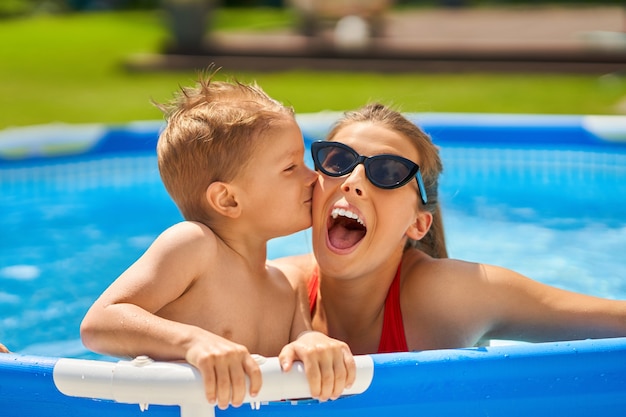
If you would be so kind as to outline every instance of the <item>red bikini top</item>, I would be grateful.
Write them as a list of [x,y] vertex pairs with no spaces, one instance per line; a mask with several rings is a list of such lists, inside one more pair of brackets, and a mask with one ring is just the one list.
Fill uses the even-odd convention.
[[[377,353],[407,352],[408,350],[401,311],[400,300],[400,275],[401,265],[399,265],[394,279],[389,289],[385,302],[385,306],[382,332]],[[312,315],[316,304],[319,285],[319,277],[318,268],[316,267],[311,278],[308,283],[308,292],[310,308]]]

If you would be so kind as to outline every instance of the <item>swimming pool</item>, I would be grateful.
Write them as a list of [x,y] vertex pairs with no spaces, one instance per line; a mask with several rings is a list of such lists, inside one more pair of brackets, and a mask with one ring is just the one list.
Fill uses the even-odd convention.
[[[74,357],[94,357],[79,342],[78,327],[84,313],[101,291],[146,249],[159,232],[182,218],[160,182],[153,150],[161,122],[142,122],[119,126],[69,126],[57,125],[7,130],[0,137],[0,231],[0,340],[16,352]],[[426,130],[440,147],[444,165],[440,188],[448,244],[451,257],[501,265],[553,285],[605,297],[626,299],[626,128],[624,118],[564,116],[416,114],[411,117]],[[269,257],[310,251],[309,234],[305,232],[271,242]],[[337,114],[300,115],[299,121],[307,141],[322,137]]]
[[[148,247],[157,234],[181,217],[163,189],[157,171],[154,147],[161,122],[139,122],[121,126],[89,125],[85,126],[53,125],[0,131],[0,231],[0,341],[19,354],[100,359],[81,345],[78,331],[80,320],[95,298]],[[506,266],[553,285],[606,297],[626,299],[626,180],[626,117],[436,114],[415,114],[410,117],[423,127],[440,147],[445,168],[441,181],[441,198],[449,250],[452,257]],[[307,232],[270,242],[269,257],[311,251]],[[308,143],[322,137],[337,113],[300,115],[299,120]],[[420,353],[420,360],[442,362],[479,355],[478,351]],[[588,344],[571,348],[582,353]],[[385,366],[394,363],[394,358],[383,360]],[[618,351],[617,355],[625,361],[623,351]],[[452,387],[451,382],[443,381],[443,386]]]

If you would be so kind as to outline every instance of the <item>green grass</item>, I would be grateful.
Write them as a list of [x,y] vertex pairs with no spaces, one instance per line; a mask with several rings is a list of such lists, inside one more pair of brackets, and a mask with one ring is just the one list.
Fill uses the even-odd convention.
[[[135,120],[160,119],[161,115],[150,103],[151,99],[162,101],[169,99],[178,86],[193,83],[197,71],[135,73],[127,71],[123,64],[132,54],[159,52],[169,37],[164,16],[153,11],[40,16],[0,21],[0,128],[54,122],[83,123],[96,122],[117,123]],[[394,104],[406,111],[431,112],[481,112],[571,114],[617,114],[626,97],[626,79],[621,76],[497,74],[395,74],[298,71],[267,73],[236,72],[223,68],[221,78],[233,75],[244,81],[256,80],[271,95],[279,100],[293,105],[298,113],[325,110],[343,110],[356,107],[374,99]],[[262,30],[290,26],[292,17],[282,11],[219,10],[214,21],[217,30]],[[263,18],[254,17],[256,13],[264,13]]]

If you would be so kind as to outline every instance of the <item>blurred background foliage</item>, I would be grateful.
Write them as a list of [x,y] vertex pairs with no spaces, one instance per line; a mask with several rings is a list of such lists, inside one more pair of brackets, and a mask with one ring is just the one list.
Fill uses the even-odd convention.
[[[161,71],[131,71],[125,64],[131,56],[160,53],[171,37],[159,0],[0,0],[3,17],[0,25],[0,128],[57,122],[74,123],[123,123],[136,120],[160,119],[163,115],[151,104],[151,100],[166,101],[180,85],[190,85],[196,78],[198,69]],[[603,74],[479,73],[383,73],[371,71],[350,72],[305,70],[252,72],[233,71],[224,67],[218,77],[258,82],[271,96],[294,107],[297,113],[347,110],[375,100],[395,105],[405,111],[562,114],[626,114],[626,78],[624,73]],[[217,0],[221,6],[215,10],[212,27],[215,31],[260,30],[294,27],[294,13],[270,0]],[[424,6],[428,1],[396,0],[397,7]],[[588,6],[622,2],[578,1]],[[432,0],[431,7],[441,7],[443,1],[454,2],[459,0]],[[523,2],[490,0],[491,3],[506,4]],[[522,4],[540,4],[529,0]]]
[[[161,7],[162,0],[1,0],[0,5],[0,18],[3,18],[42,12],[60,12],[106,10],[121,10],[154,9]],[[626,5],[625,0],[490,0],[395,0],[396,7],[409,7],[458,6],[521,5],[541,5],[546,4],[555,5],[559,4],[576,5]],[[284,7],[285,0],[212,0],[222,7]]]

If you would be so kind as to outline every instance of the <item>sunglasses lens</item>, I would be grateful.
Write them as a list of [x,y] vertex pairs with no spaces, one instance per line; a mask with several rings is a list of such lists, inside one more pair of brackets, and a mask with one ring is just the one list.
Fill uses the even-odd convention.
[[332,146],[318,148],[317,152],[318,168],[323,172],[329,175],[341,176],[349,172],[356,159],[356,156],[347,150],[340,147]]
[[416,175],[422,200],[426,204],[426,196],[418,165],[407,159],[394,155],[380,155],[369,157],[361,156],[351,148],[341,143],[317,141],[311,144],[312,154],[316,169],[329,176],[337,177],[347,175],[360,163],[364,163],[366,176],[373,185],[385,189],[391,189],[400,187],[407,183]]
[[394,188],[404,184],[412,175],[412,171],[410,167],[399,161],[386,157],[375,157],[370,159],[367,168],[367,174],[371,181],[376,185],[383,188]]

